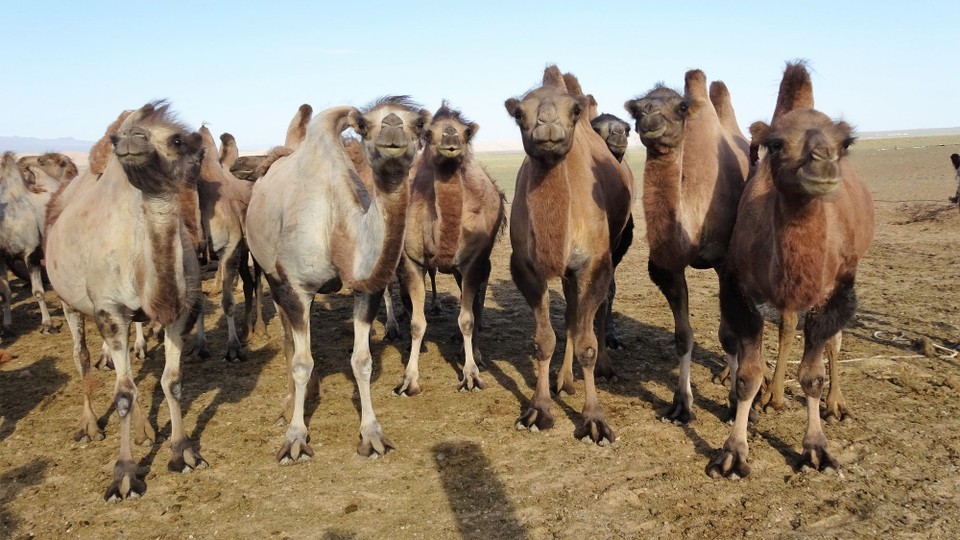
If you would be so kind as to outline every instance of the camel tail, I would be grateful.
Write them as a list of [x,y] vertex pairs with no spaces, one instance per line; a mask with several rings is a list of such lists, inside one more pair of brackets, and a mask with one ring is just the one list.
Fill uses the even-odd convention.
[[308,125],[313,114],[313,108],[308,104],[302,104],[299,108],[296,114],[291,121],[288,127],[284,145],[291,149],[296,149],[304,139],[306,135]]
[[773,116],[773,122],[783,115],[795,109],[814,108],[814,102],[812,84],[805,61],[788,62],[780,86],[776,107]]

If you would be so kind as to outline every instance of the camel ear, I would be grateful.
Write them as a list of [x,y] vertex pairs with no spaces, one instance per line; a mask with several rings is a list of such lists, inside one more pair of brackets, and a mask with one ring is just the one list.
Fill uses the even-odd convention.
[[960,169],[960,156],[956,153],[955,153],[950,156],[951,157],[951,161],[955,169]]
[[479,131],[480,127],[475,121],[469,125],[465,131],[465,136],[466,142],[470,142],[475,135]]
[[635,119],[639,116],[639,108],[638,104],[639,100],[629,100],[624,103],[624,107],[627,112]]
[[758,144],[762,144],[762,141],[767,138],[767,137],[771,131],[771,127],[764,122],[758,121],[750,125],[749,131],[752,139]]
[[511,98],[506,100],[504,104],[506,109],[510,116],[514,117],[517,122],[521,121],[522,115],[520,108],[520,101],[515,98]]
[[841,121],[836,124],[837,128],[840,132],[844,138],[842,145],[844,149],[848,148],[856,141],[856,136],[852,127],[846,121]]
[[347,125],[353,129],[362,137],[366,136],[368,129],[368,125],[366,120],[358,109],[352,109],[347,116]]

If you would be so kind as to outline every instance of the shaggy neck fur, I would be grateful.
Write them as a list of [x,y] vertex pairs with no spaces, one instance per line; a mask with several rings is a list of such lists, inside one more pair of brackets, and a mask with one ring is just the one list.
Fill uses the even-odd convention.
[[[454,266],[456,253],[460,240],[464,193],[464,185],[461,164],[466,160],[457,160],[450,166],[446,163],[435,163],[434,168],[435,212],[437,217],[437,221],[429,232],[434,250],[429,263],[431,267],[447,270]],[[434,163],[434,157],[431,150],[427,149],[423,158],[429,159],[428,163]]]
[[183,223],[181,216],[181,202],[177,196],[144,196],[142,206],[145,220],[143,262],[143,279],[142,288],[144,301],[144,309],[148,316],[163,325],[169,324],[178,319],[184,311],[187,288],[183,273],[170,270],[183,268],[183,244],[181,238]]
[[647,238],[650,251],[650,259],[659,267],[672,270],[684,268],[688,263],[686,255],[690,250],[690,240],[684,233],[681,223],[683,197],[682,196],[682,175],[683,145],[665,152],[648,149],[643,179],[644,186],[643,195],[644,216],[647,228]]
[[[562,161],[554,166],[549,166],[544,163],[528,157],[531,174],[526,194],[533,242],[533,258],[536,263],[538,274],[544,279],[562,276],[565,272],[570,218],[571,192],[569,184],[569,176],[566,164]],[[577,152],[576,143],[569,153]]]
[[797,310],[812,307],[822,296],[827,244],[827,231],[826,216],[823,202],[818,198],[797,202],[790,200],[778,193],[774,210],[774,236],[776,243],[776,261],[778,278],[774,280],[777,287],[774,300],[779,308]]

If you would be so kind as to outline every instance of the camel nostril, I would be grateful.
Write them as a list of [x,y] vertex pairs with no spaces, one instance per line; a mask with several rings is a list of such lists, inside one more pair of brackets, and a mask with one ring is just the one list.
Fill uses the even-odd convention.
[[397,127],[402,125],[402,121],[395,113],[391,113],[382,120],[382,125],[388,127]]

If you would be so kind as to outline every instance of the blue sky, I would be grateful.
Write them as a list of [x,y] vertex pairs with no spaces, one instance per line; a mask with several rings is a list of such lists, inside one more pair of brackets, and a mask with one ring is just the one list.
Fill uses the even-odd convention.
[[578,76],[586,92],[594,94],[602,110],[626,118],[623,102],[650,89],[658,81],[680,88],[687,68],[703,68],[708,78],[727,82],[741,126],[771,116],[784,61],[801,57],[810,60],[817,108],[834,117],[842,117],[862,131],[960,127],[960,2],[900,2],[495,2],[339,2],[329,7],[316,2],[230,3],[194,2],[20,2],[5,8],[5,27],[0,36],[7,68],[0,90],[0,135],[96,139],[121,110],[137,107],[155,98],[168,98],[183,120],[196,128],[205,121],[214,133],[231,131],[242,149],[261,149],[282,143],[286,126],[299,104],[308,102],[317,110],[340,104],[362,105],[383,94],[408,94],[433,111],[444,97],[482,127],[477,140],[519,139],[519,132],[503,108],[504,100],[537,85],[545,65],[552,62]]

